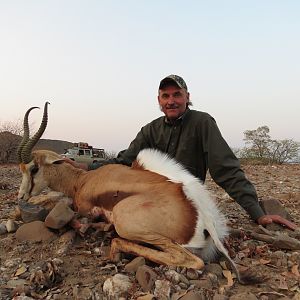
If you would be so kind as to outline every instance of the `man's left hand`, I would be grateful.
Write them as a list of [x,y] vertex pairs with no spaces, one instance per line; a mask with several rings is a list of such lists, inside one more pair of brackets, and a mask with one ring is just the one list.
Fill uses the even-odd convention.
[[297,227],[297,225],[290,221],[278,215],[265,215],[257,219],[257,223],[264,226],[268,224],[275,223],[279,223],[277,224],[283,225],[292,230],[295,230]]

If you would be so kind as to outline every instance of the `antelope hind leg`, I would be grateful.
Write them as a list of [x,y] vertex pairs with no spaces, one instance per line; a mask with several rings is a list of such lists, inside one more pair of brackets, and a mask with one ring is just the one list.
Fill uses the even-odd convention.
[[193,254],[178,244],[176,244],[165,238],[160,239],[159,243],[150,243],[158,246],[162,251],[149,248],[121,238],[114,238],[111,245],[110,259],[114,261],[118,260],[118,254],[121,252],[130,253],[138,256],[142,256],[149,260],[157,263],[166,265],[187,267],[188,268],[201,269],[205,266],[203,260]]

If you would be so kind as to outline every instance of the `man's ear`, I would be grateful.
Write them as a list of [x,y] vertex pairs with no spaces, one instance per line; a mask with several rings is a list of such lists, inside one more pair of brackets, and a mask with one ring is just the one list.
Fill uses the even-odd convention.
[[162,107],[161,104],[159,95],[158,94],[157,98],[160,109],[160,111]]

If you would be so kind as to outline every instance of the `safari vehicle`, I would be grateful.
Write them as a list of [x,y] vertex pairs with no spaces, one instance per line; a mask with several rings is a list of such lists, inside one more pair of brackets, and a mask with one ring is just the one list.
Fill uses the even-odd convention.
[[104,149],[100,148],[95,148],[91,146],[84,142],[80,142],[78,143],[74,143],[74,144],[73,148],[67,149],[63,155],[63,156],[68,158],[77,162],[86,163],[91,163],[97,161],[102,161],[106,159],[106,155]]

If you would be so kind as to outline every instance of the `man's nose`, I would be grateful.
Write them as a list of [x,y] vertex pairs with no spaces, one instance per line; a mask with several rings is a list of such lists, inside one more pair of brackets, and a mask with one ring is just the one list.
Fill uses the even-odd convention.
[[171,95],[168,99],[168,104],[173,104],[175,102],[175,98],[172,96]]

